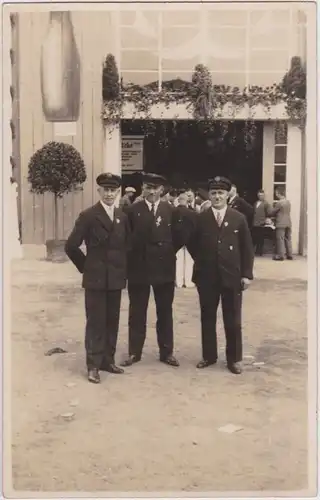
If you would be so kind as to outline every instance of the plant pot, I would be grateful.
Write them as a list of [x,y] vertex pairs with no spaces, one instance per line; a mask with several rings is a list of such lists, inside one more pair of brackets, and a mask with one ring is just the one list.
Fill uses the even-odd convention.
[[46,243],[47,257],[46,257],[48,261],[50,261],[54,263],[60,263],[67,262],[68,258],[65,252],[64,248],[66,241],[67,240],[47,240]]

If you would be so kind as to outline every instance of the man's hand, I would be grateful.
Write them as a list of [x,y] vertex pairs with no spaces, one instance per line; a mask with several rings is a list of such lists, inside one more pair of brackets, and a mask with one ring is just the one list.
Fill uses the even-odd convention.
[[250,286],[251,282],[248,278],[241,278],[241,283],[243,291],[245,291]]

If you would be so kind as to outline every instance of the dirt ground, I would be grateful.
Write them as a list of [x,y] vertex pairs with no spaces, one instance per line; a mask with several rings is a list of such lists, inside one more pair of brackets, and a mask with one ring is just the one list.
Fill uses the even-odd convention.
[[[151,492],[172,492],[253,491],[302,490],[308,488],[307,467],[307,373],[306,264],[304,260],[280,263],[264,258],[256,262],[256,280],[245,296],[243,313],[244,333],[244,373],[236,377],[226,370],[224,359],[224,336],[220,315],[219,328],[221,355],[218,365],[199,372],[194,366],[201,357],[198,301],[195,289],[177,289],[174,309],[176,353],[181,363],[178,369],[163,365],[157,359],[154,301],[151,297],[148,324],[148,336],[142,362],[130,368],[121,376],[102,374],[102,383],[96,386],[88,383],[85,376],[83,337],[84,325],[83,292],[80,286],[80,277],[70,263],[54,265],[39,259],[15,261],[12,268],[12,438],[13,488],[20,491]],[[119,361],[126,354],[128,298],[124,291],[117,356]],[[231,435],[217,430],[227,424],[233,424],[243,428]],[[43,354],[52,347],[62,347],[69,352],[48,357]],[[60,414],[74,412],[73,420],[67,421]],[[253,362],[264,362],[262,366],[254,366]]]

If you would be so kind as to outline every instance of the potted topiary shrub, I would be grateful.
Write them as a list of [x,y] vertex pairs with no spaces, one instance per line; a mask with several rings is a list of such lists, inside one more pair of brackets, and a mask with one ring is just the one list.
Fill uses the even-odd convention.
[[75,190],[79,189],[86,179],[86,173],[85,166],[80,154],[72,145],[61,142],[52,142],[46,144],[34,153],[29,162],[28,169],[28,181],[31,186],[31,192],[38,194],[42,194],[49,192],[53,194],[54,198],[54,240],[46,240],[47,259],[53,262],[63,262],[68,259],[64,251],[65,240],[59,239],[58,208],[58,199],[63,197],[63,195]]

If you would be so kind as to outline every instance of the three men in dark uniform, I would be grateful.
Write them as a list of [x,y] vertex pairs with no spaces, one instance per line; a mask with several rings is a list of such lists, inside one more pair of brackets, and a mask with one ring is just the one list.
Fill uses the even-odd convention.
[[[127,216],[119,209],[114,206],[115,200],[120,191],[121,177],[104,172],[97,177],[98,190],[100,197],[100,201],[92,207],[82,212],[79,216],[65,246],[66,253],[83,276],[82,286],[85,290],[86,327],[85,334],[86,361],[88,372],[88,380],[93,383],[100,383],[99,369],[118,374],[123,373],[122,369],[116,366],[114,358],[116,349],[119,323],[121,292],[126,285],[127,271],[127,255],[130,243],[130,231]],[[79,247],[84,241],[86,246],[86,256]]]
[[153,290],[156,305],[157,319],[156,327],[158,344],[160,353],[160,361],[175,367],[179,366],[179,362],[173,354],[174,347],[173,328],[173,316],[172,309],[175,287],[176,253],[184,244],[188,237],[188,219],[183,216],[183,211],[173,207],[160,199],[166,182],[162,176],[149,173],[143,176],[143,187],[144,199],[132,205],[127,213],[132,236],[132,246],[128,258],[129,326],[129,356],[121,365],[128,366],[140,361],[146,336],[146,329],[147,311],[151,286]]
[[217,177],[209,183],[208,189],[212,207],[198,215],[196,228],[187,246],[195,262],[194,267],[193,280],[198,290],[201,312],[202,347],[203,359],[198,363],[197,368],[204,368],[216,363],[218,356],[216,326],[218,305],[221,297],[223,317],[226,337],[226,356],[228,369],[235,374],[241,374],[242,346],[241,313],[242,305],[242,293],[249,285],[253,277],[253,268],[254,254],[251,236],[245,216],[227,205],[231,184],[229,180],[223,177]]

